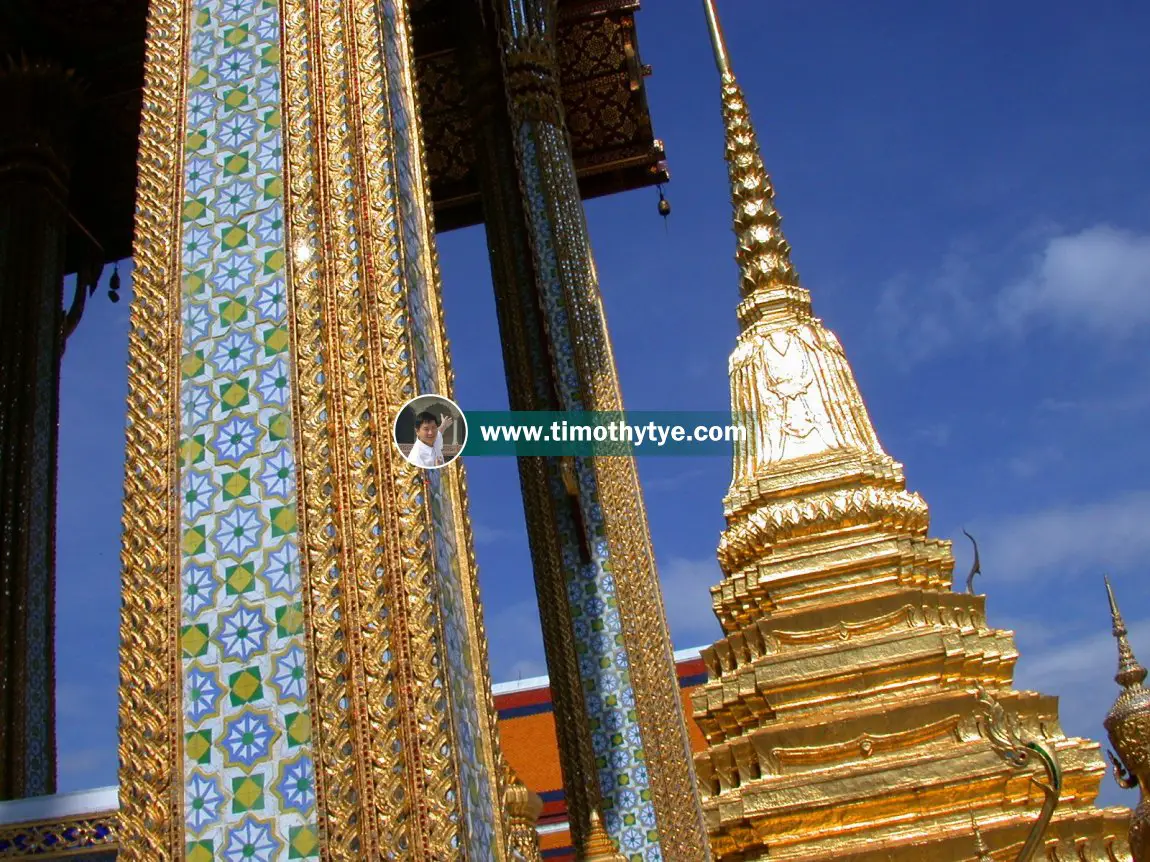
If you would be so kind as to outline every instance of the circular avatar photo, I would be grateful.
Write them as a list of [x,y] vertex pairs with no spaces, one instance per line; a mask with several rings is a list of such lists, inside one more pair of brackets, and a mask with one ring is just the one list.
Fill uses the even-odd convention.
[[429,469],[438,469],[451,463],[461,454],[466,444],[467,432],[466,420],[460,408],[452,400],[436,395],[424,395],[410,400],[399,412],[393,430],[395,442],[404,458],[414,466]]

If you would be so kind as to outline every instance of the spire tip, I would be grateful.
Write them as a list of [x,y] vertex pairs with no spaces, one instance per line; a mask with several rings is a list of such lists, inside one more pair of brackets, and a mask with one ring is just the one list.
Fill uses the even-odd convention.
[[1128,638],[1128,631],[1119,608],[1111,585],[1108,576],[1104,575],[1104,579],[1112,618],[1113,635],[1117,641],[1118,647],[1119,668],[1115,680],[1124,688],[1128,689],[1134,686],[1140,686],[1147,677],[1147,670],[1138,662]]
[[715,0],[703,0],[704,9],[706,14],[716,65],[721,75],[731,74],[730,62],[724,37],[715,6]]

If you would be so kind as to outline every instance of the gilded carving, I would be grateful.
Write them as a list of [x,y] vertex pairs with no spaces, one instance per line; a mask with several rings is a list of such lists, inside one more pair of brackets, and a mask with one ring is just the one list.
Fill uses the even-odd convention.
[[120,853],[120,839],[119,816],[114,813],[102,813],[43,822],[34,822],[0,826],[0,858],[55,857],[66,856],[73,857],[80,853],[91,853],[113,851]]
[[123,859],[156,862],[180,857],[183,851],[182,781],[180,656],[176,635],[180,611],[177,435],[179,427],[179,368],[180,212],[183,190],[184,68],[189,10],[175,0],[157,0],[149,5],[143,110],[140,128],[132,306],[130,314],[128,357],[128,388],[123,529],[120,670],[119,746],[121,807],[119,821]]

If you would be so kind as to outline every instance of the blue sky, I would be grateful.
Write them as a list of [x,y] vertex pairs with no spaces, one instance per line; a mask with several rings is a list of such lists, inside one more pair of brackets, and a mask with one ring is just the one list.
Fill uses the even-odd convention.
[[[734,66],[749,99],[798,269],[820,316],[841,337],[886,450],[905,464],[909,485],[931,503],[935,535],[954,539],[959,576],[970,566],[963,525],[980,539],[990,622],[1018,632],[1018,684],[1060,696],[1066,730],[1097,739],[1112,696],[1115,657],[1100,575],[1111,574],[1142,658],[1150,661],[1150,452],[1145,443],[1150,407],[1150,121],[1142,107],[1150,78],[1144,47],[1150,8],[1131,2],[876,3],[719,0]],[[673,177],[665,192],[674,210],[665,228],[652,189],[590,202],[590,227],[626,403],[635,410],[722,410],[728,405],[726,363],[736,335],[737,292],[716,77],[698,0],[650,0],[638,17],[641,57],[655,68],[647,86],[657,134],[665,141]],[[58,652],[61,791],[115,783],[119,531],[127,303],[94,302],[65,354],[62,396],[58,572]],[[676,647],[698,646],[717,637],[707,591],[720,577],[714,555],[731,468],[724,458],[647,458],[639,463]],[[517,473],[512,460],[475,458],[466,461],[495,680],[544,673]],[[463,410],[505,410],[506,393],[482,228],[440,238],[447,319]],[[1103,800],[1134,803],[1106,778]]]

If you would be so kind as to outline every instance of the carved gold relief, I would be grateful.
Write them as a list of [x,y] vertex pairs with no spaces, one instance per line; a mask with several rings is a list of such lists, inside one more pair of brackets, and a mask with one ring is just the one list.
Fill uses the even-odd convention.
[[[413,394],[412,347],[407,290],[421,288],[406,282],[393,261],[421,255],[420,271],[436,279],[421,162],[411,180],[420,191],[420,211],[399,213],[387,203],[398,195],[395,110],[415,111],[410,75],[410,47],[403,3],[382,11],[373,3],[354,0],[318,7],[299,0],[285,0],[286,46],[284,56],[289,242],[292,249],[293,329],[297,354],[296,379],[307,584],[310,641],[314,654],[314,735],[322,753],[315,764],[328,858],[353,860],[401,851],[420,858],[454,858],[468,845],[460,809],[471,804],[459,781],[460,754],[453,731],[432,555],[428,490],[422,473],[410,468],[386,441],[392,415]],[[473,729],[484,747],[487,767],[494,773],[494,721],[488,696],[486,725]],[[423,238],[421,249],[404,246],[404,217],[425,220],[407,227]],[[476,662],[485,660],[480,624],[472,619],[471,635]],[[471,569],[465,562],[464,585],[471,598],[466,614],[478,612]],[[502,859],[502,828],[495,823],[493,852]],[[381,47],[388,38],[396,39],[396,56]],[[458,490],[452,507],[458,514],[464,501]],[[434,346],[441,332],[421,335]]]
[[180,654],[177,641],[180,608],[177,434],[180,420],[178,383],[180,268],[180,210],[182,198],[184,106],[184,63],[189,12],[181,2],[157,0],[149,5],[143,111],[140,126],[132,304],[130,315],[128,354],[128,389],[123,528],[119,727],[121,859],[155,862],[181,857],[183,850]]

